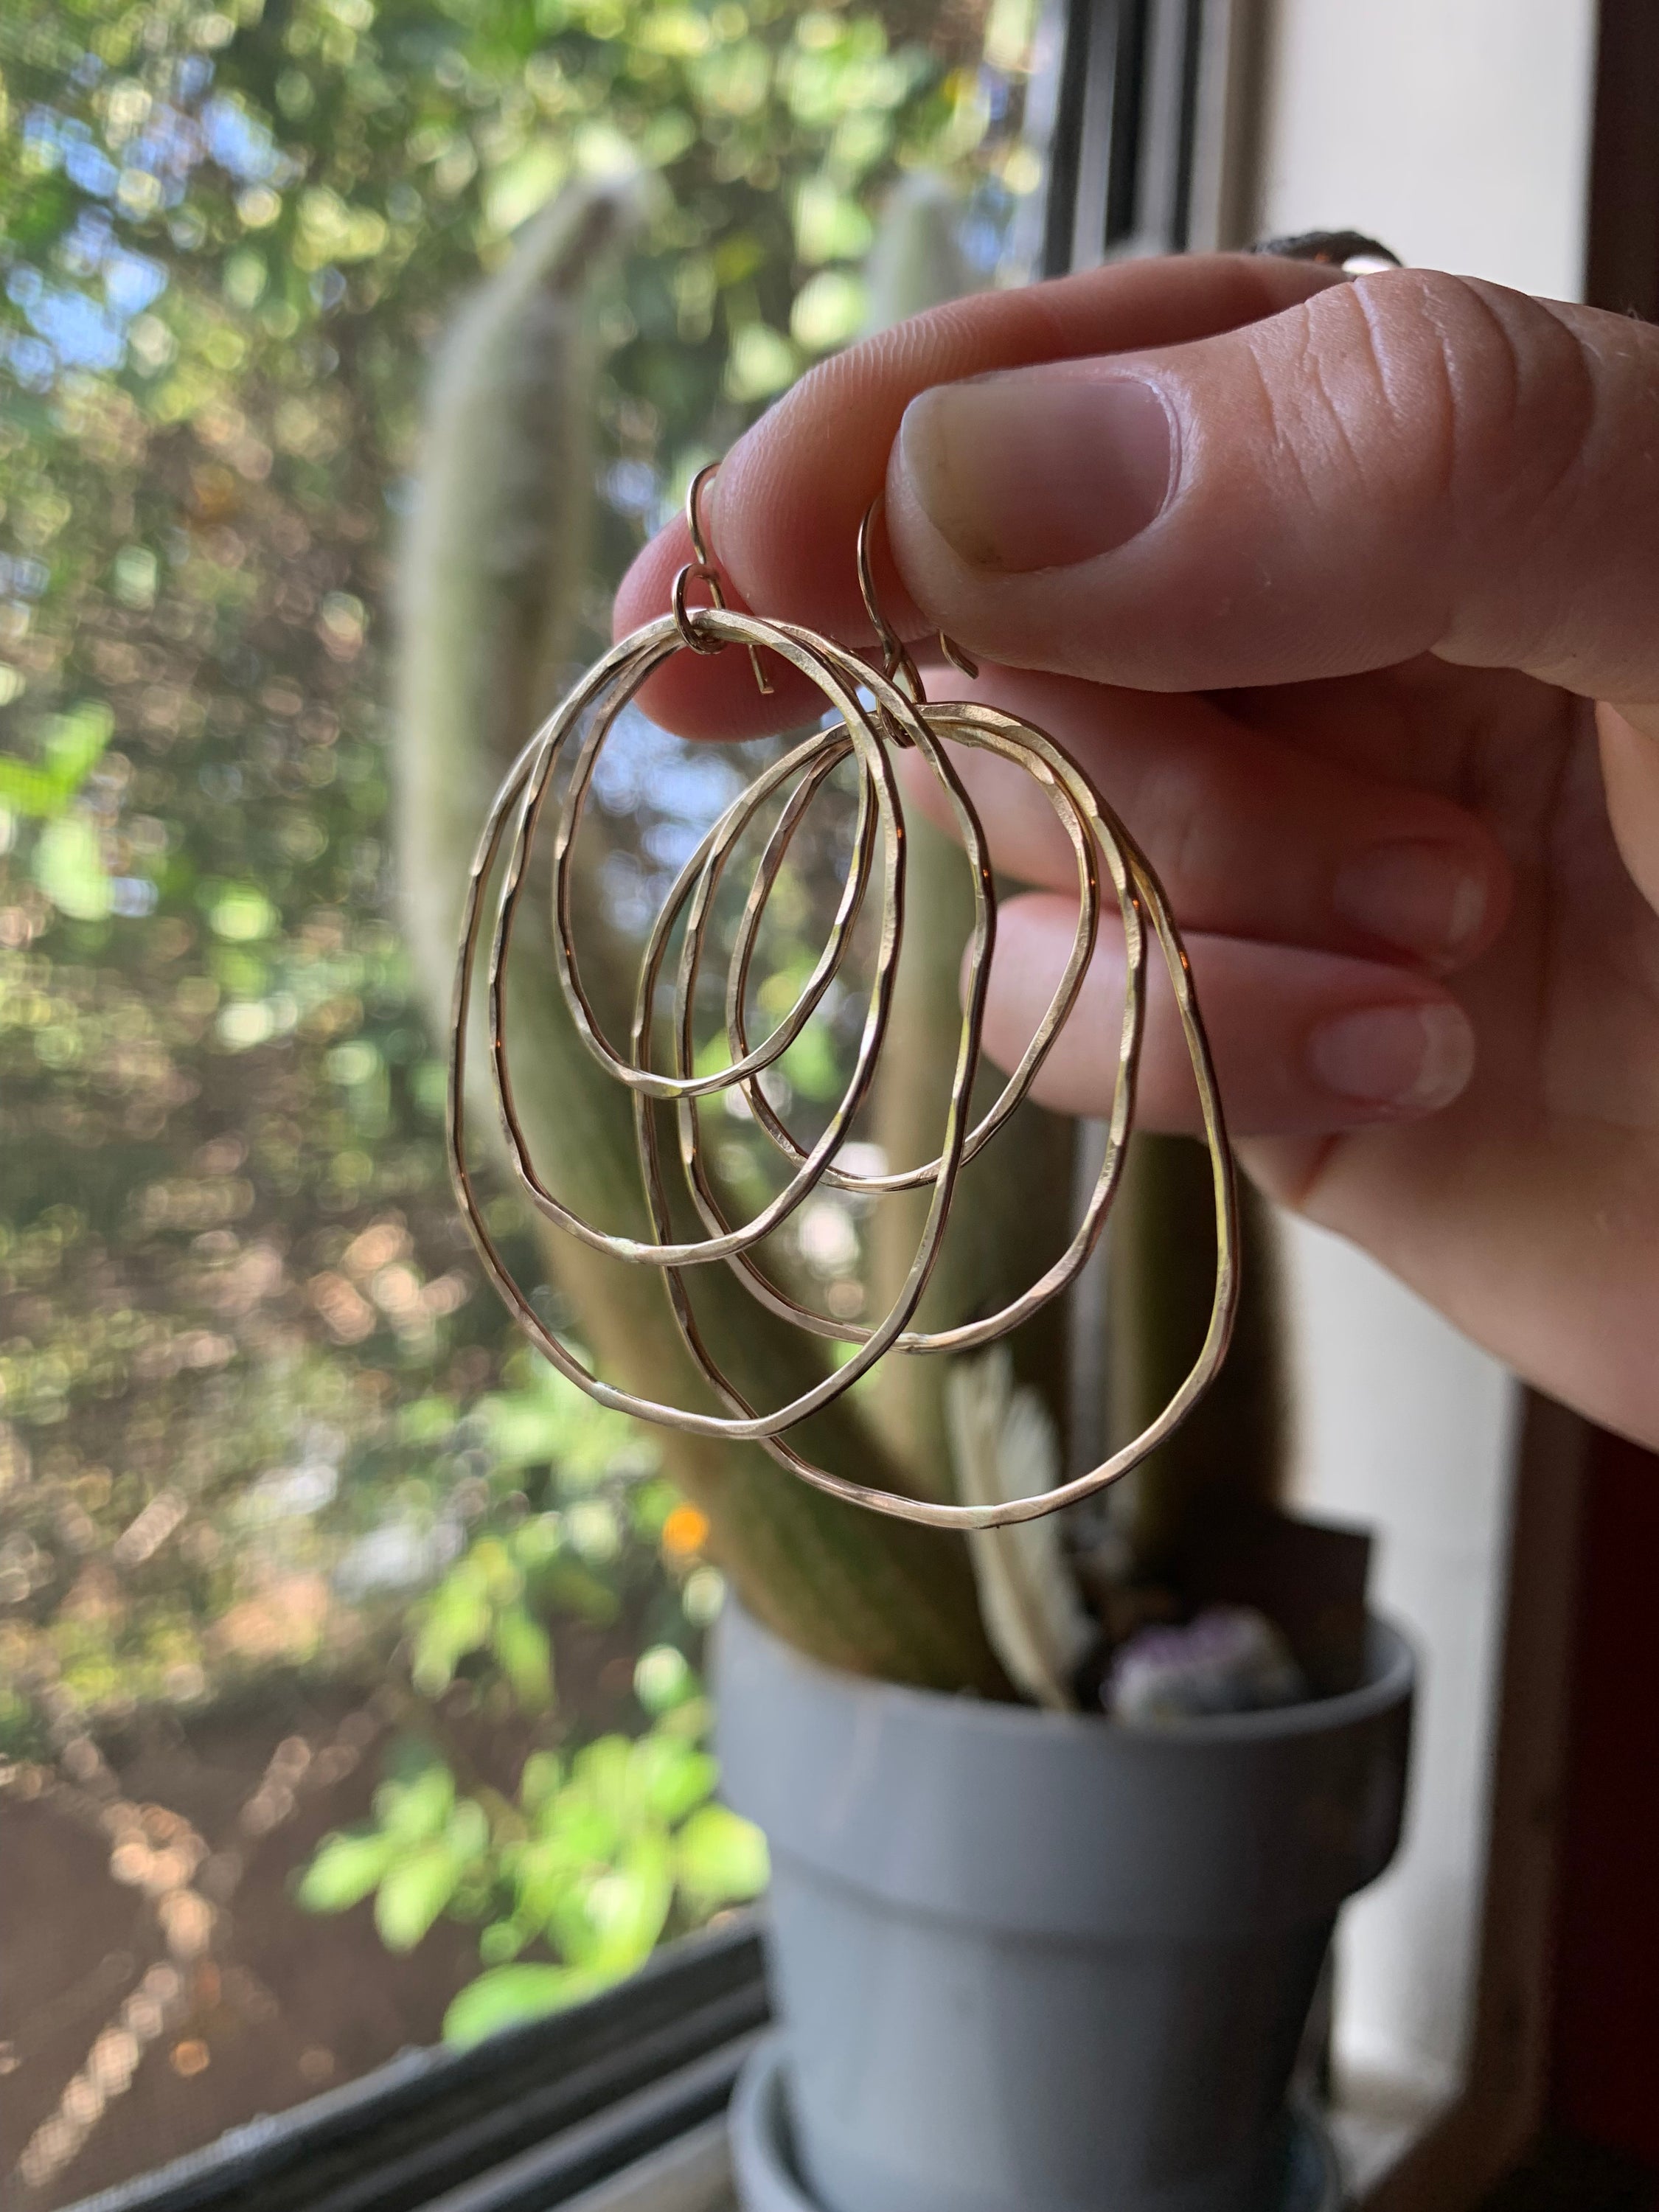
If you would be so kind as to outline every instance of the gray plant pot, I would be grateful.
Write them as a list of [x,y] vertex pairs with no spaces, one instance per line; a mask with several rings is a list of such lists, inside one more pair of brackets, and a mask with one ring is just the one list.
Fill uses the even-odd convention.
[[805,2188],[824,2212],[1258,2212],[1282,2191],[1286,2086],[1338,1905],[1386,1866],[1398,1838],[1407,1773],[1413,1664],[1398,1634],[1372,1623],[1365,1683],[1353,1693],[1286,1709],[1151,1729],[923,1692],[836,1673],[809,1662],[731,1606],[720,1623],[716,1653],[720,1750],[729,1801],[766,1830],[773,1852],[770,1954],[786,2046],[793,2142]]

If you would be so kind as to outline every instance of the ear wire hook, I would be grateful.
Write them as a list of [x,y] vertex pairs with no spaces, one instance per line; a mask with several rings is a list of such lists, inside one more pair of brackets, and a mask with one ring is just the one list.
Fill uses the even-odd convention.
[[[672,612],[683,640],[693,650],[710,656],[724,650],[725,640],[708,640],[698,631],[686,601],[687,586],[694,580],[705,584],[714,607],[725,611],[726,599],[702,524],[700,499],[704,484],[720,465],[714,461],[698,471],[692,479],[687,493],[685,517],[696,558],[677,572],[672,589]],[[770,696],[775,689],[763,670],[755,645],[746,648],[757,685],[762,696]]]
[[[866,613],[876,631],[884,654],[884,674],[916,703],[925,703],[925,688],[913,656],[881,609],[875,589],[871,555],[872,523],[884,505],[884,494],[878,492],[866,510],[857,533],[856,555],[859,585]],[[941,629],[936,635],[944,656],[965,676],[977,678],[979,666]]]

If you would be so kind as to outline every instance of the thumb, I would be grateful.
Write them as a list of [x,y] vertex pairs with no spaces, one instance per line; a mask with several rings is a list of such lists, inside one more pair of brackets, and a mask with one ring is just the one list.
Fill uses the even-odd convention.
[[1516,667],[1587,695],[1622,702],[1659,700],[1659,329],[1431,271],[1389,271],[1334,287],[1262,322],[1158,350],[1023,367],[926,392],[909,404],[888,470],[889,529],[906,584],[929,620],[989,658],[1157,690],[1265,684],[1363,671],[1431,652],[1463,665]]

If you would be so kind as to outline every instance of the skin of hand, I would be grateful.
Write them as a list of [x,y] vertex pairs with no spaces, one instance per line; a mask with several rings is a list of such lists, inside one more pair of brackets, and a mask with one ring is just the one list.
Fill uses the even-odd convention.
[[[884,483],[890,551],[883,599],[908,639],[943,629],[984,663],[979,682],[932,685],[935,697],[980,696],[1040,724],[1076,756],[1149,854],[1183,927],[1241,1159],[1271,1195],[1360,1245],[1530,1381],[1616,1430],[1659,1446],[1659,329],[1437,272],[1392,271],[1358,279],[1263,258],[1196,257],[1131,264],[955,304],[888,331],[815,370],[738,444],[713,484],[712,538],[739,604],[867,645],[852,553],[860,514]],[[1002,906],[985,1037],[1000,1065],[1015,1060],[1062,965],[1075,915],[1073,864],[1045,800],[998,763],[959,756],[1002,870],[1033,888]],[[742,655],[677,655],[644,697],[647,711],[690,736],[747,736],[818,712],[789,679],[762,701]],[[1065,1110],[1101,1109],[1115,1050],[1122,947],[1104,930],[1085,995],[1037,1091]],[[1168,996],[1152,1000],[1139,1101],[1143,1127],[1192,1127],[1196,1105]],[[662,611],[690,543],[677,525],[644,550],[618,594],[618,634]]]

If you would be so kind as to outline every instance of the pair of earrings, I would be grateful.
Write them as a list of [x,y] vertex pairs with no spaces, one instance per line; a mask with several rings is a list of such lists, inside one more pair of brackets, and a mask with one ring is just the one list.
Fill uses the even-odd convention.
[[[1160,884],[1127,830],[1065,751],[1035,726],[981,702],[929,702],[914,659],[878,607],[869,552],[875,505],[864,516],[855,550],[861,593],[881,647],[881,671],[818,633],[729,609],[703,526],[700,497],[712,467],[692,482],[686,507],[695,557],[676,576],[671,611],[621,641],[583,677],[514,762],[494,802],[469,876],[453,1012],[447,1144],[455,1191],[485,1268],[527,1337],[556,1368],[607,1407],[697,1435],[757,1443],[793,1474],[853,1504],[934,1528],[983,1528],[1030,1519],[1091,1496],[1133,1468],[1179,1425],[1212,1380],[1226,1352],[1239,1291],[1234,1177],[1214,1074],[1183,949]],[[1092,1469],[1039,1495],[986,1505],[934,1503],[877,1490],[812,1465],[788,1440],[789,1431],[838,1397],[887,1355],[957,1355],[994,1342],[1066,1290],[1090,1259],[1108,1218],[1130,1133],[1145,1019],[1149,937],[1155,941],[1171,986],[1195,1078],[1213,1175],[1218,1259],[1214,1297],[1204,1345],[1177,1393],[1139,1437]],[[605,1036],[578,968],[573,927],[573,854],[601,751],[619,716],[653,671],[678,652],[744,648],[764,693],[763,650],[805,675],[830,710],[823,726],[780,757],[730,803],[679,871],[645,944],[626,1051]],[[947,1330],[910,1327],[937,1257],[959,1176],[1023,1101],[1078,1000],[1098,934],[1107,881],[1124,933],[1126,985],[1113,1100],[1098,1176],[1066,1250],[1023,1294],[994,1314]],[[726,1413],[694,1411],[637,1395],[599,1379],[542,1322],[507,1266],[479,1207],[468,1158],[465,1059],[478,957],[496,878],[486,981],[491,1073],[509,1169],[520,1189],[541,1216],[599,1253],[660,1272],[680,1334]],[[839,1164],[884,1047],[902,939],[905,826],[893,755],[911,747],[944,793],[966,854],[975,900],[960,1035],[939,1154],[923,1164],[874,1175]],[[514,1104],[505,1019],[505,975],[533,847],[562,769],[552,845],[553,954],[559,986],[585,1047],[630,1096],[651,1237],[620,1237],[582,1218],[539,1178]],[[1017,765],[1037,782],[1066,834],[1076,860],[1079,915],[1070,955],[1038,1028],[988,1111],[969,1121],[997,910],[983,825],[951,763],[948,745],[981,750]],[[923,1189],[930,1199],[913,1264],[887,1315],[871,1326],[811,1312],[764,1272],[755,1249],[821,1188],[871,1197]],[[781,872],[816,795],[849,760],[859,780],[850,863],[821,953],[788,1012],[759,1043],[749,1036],[747,1003],[757,942]],[[775,1410],[757,1411],[710,1352],[686,1291],[689,1270],[725,1265],[759,1304],[802,1329],[853,1348],[820,1381]],[[881,915],[865,1022],[846,1090],[810,1146],[793,1134],[763,1084],[825,1000],[878,878]],[[742,909],[724,980],[726,1066],[698,1074],[692,1015],[717,892],[735,848],[779,804]],[[786,1186],[746,1222],[732,1224],[707,1168],[701,1109],[735,1092],[786,1164]],[[660,1105],[672,1106],[681,1170],[706,1234],[691,1241],[675,1237],[662,1158]],[[667,1067],[653,1064],[659,990],[678,929]],[[942,636],[945,655],[971,677],[974,666]],[[709,604],[688,603],[699,583]]]

